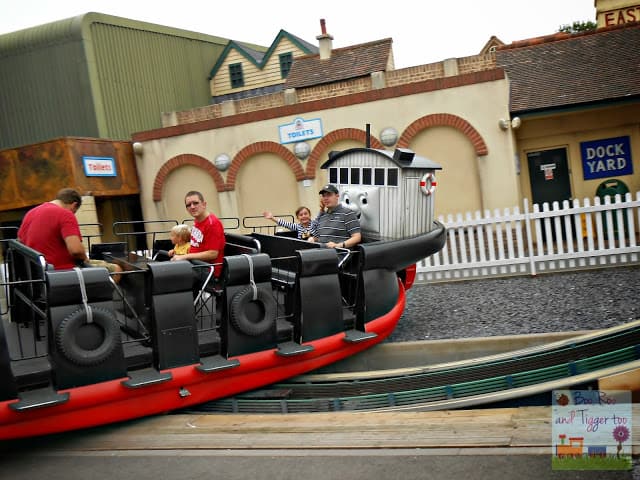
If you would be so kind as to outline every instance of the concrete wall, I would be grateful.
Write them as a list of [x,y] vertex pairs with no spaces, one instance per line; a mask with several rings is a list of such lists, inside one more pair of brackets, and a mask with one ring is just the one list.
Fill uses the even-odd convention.
[[[374,140],[388,126],[400,132],[397,146],[407,147],[443,165],[436,209],[438,214],[479,209],[505,207],[517,204],[520,196],[519,183],[515,170],[513,141],[509,133],[499,129],[498,119],[508,117],[508,81],[501,78],[492,81],[470,82],[464,85],[363,102],[344,102],[344,106],[336,105],[278,116],[279,109],[263,110],[263,120],[225,126],[223,122],[204,129],[197,125],[194,132],[177,134],[170,128],[153,132],[150,139],[141,138],[142,154],[136,158],[141,185],[141,201],[145,219],[178,215],[185,207],[174,206],[187,190],[201,188],[215,213],[224,217],[259,215],[265,208],[280,214],[292,213],[298,205],[317,206],[317,190],[326,180],[326,173],[318,168],[328,157],[328,151],[364,145],[365,124],[370,123]],[[297,117],[322,120],[324,138],[307,141],[317,162],[311,165],[309,160],[298,160],[293,154],[293,144],[280,145],[278,126],[292,122]],[[233,165],[226,171],[218,171],[212,163],[222,152],[230,156]],[[296,105],[301,109],[308,105],[325,107],[317,102]],[[486,146],[484,152],[478,144]]]

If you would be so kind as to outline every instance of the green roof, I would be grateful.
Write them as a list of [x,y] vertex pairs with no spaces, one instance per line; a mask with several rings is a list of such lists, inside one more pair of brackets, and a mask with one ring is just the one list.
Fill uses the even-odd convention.
[[308,55],[318,53],[318,48],[296,36],[289,33],[284,30],[280,30],[270,47],[264,52],[258,49],[252,48],[246,44],[234,41],[230,41],[210,71],[209,78],[213,78],[222,65],[225,59],[231,50],[236,50],[259,69],[262,69],[267,63],[280,42],[282,38],[286,38]]

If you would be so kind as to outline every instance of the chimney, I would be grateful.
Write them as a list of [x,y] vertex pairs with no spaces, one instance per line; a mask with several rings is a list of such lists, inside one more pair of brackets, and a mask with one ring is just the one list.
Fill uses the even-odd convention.
[[321,34],[315,38],[319,41],[320,59],[323,60],[331,58],[332,44],[333,37],[326,32],[325,18],[320,20],[321,30]]

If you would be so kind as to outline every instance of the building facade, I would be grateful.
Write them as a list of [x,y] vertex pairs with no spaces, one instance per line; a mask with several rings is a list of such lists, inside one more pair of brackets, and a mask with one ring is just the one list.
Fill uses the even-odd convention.
[[[597,31],[574,34],[560,33],[505,45],[493,36],[478,55],[395,70],[391,38],[334,50],[323,21],[317,48],[282,30],[269,48],[205,39],[190,61],[191,74],[172,90],[197,96],[168,108],[158,104],[144,104],[147,117],[153,111],[154,120],[130,135],[138,173],[141,209],[145,219],[184,219],[183,193],[193,189],[203,191],[211,209],[222,217],[260,216],[263,209],[287,215],[303,204],[315,209],[318,188],[327,181],[327,173],[320,168],[332,151],[365,145],[366,129],[370,129],[373,148],[387,149],[408,148],[444,167],[437,172],[438,198],[435,215],[492,210],[521,205],[523,197],[533,201],[551,201],[594,196],[601,183],[618,178],[632,191],[640,190],[637,155],[640,150],[639,104],[640,92],[640,24],[634,20],[638,7],[626,2],[600,0],[596,2]],[[98,127],[121,125],[117,117],[153,95],[133,89],[120,93],[105,86],[112,93],[86,99],[96,112],[101,104],[103,111],[88,122],[100,137],[117,138],[118,131]],[[124,70],[105,51],[108,45],[130,48],[136,43],[132,31],[120,37],[130,21],[110,18],[107,27],[84,27],[111,40],[92,56],[105,79]],[[176,83],[171,68],[159,73],[142,73],[151,90]],[[150,30],[150,50],[168,40],[163,28],[131,22],[139,31]],[[234,86],[233,72],[252,73]],[[137,58],[148,58],[136,46]],[[131,121],[126,128],[131,132],[137,123]],[[68,136],[77,130],[63,126]],[[64,22],[55,28],[72,28]],[[296,57],[289,65],[286,56]]]
[[[634,192],[640,188],[637,154],[640,148],[637,116],[640,94],[638,63],[640,25],[632,23],[604,27],[596,31],[577,34],[560,33],[494,47],[478,55],[394,71],[390,39],[334,50],[322,43],[331,37],[325,33],[318,36],[320,54],[299,59],[292,68],[284,91],[228,102],[225,114],[214,106],[176,113],[164,128],[133,135],[139,146],[138,167],[141,174],[141,197],[146,217],[180,216],[181,193],[189,183],[205,192],[215,211],[226,217],[257,215],[263,208],[286,214],[301,204],[315,206],[318,187],[326,182],[326,174],[319,167],[331,151],[364,145],[366,124],[370,126],[376,148],[406,147],[439,163],[437,215],[500,209],[521,205],[523,197],[535,203],[595,196],[601,183],[616,178]],[[312,134],[302,133],[297,142],[280,134],[298,123]],[[369,58],[368,65],[345,66],[341,57]]]

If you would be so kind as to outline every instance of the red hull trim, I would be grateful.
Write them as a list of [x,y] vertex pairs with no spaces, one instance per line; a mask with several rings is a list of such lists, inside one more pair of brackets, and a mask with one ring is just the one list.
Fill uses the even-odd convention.
[[[138,389],[130,389],[122,385],[121,379],[65,390],[69,395],[69,400],[63,404],[21,412],[11,409],[12,400],[0,403],[0,440],[37,436],[103,425],[166,412],[229,396],[296,376],[330,364],[369,348],[387,338],[394,329],[405,307],[405,290],[400,282],[398,300],[390,312],[366,324],[366,331],[378,334],[375,338],[358,343],[344,342],[344,332],[308,343],[314,347],[313,351],[294,357],[277,356],[275,349],[235,357],[241,362],[237,368],[206,374],[196,369],[196,365],[185,366],[169,370],[174,378],[168,382]],[[181,389],[186,389],[190,395],[182,397],[179,393]]]

